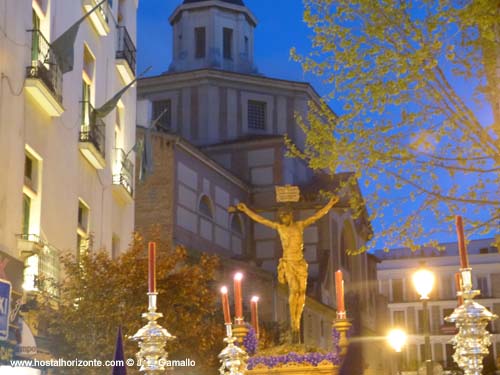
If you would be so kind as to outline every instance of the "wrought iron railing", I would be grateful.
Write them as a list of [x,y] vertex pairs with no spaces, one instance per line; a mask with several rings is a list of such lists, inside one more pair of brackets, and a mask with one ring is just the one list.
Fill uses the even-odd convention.
[[105,124],[103,120],[97,116],[94,108],[89,101],[82,101],[82,121],[81,130],[79,136],[79,141],[92,143],[95,147],[101,154],[104,159],[105,155]]
[[32,34],[31,65],[27,67],[26,77],[31,78],[40,79],[47,87],[51,92],[59,103],[62,103],[62,72],[55,53],[53,51],[50,44],[40,31],[39,29],[29,30]]
[[134,44],[125,26],[117,26],[117,32],[118,42],[116,54],[116,59],[122,59],[126,60],[130,68],[135,74],[136,62],[136,49]]
[[123,149],[115,148],[115,155],[116,171],[113,175],[113,184],[117,185],[121,185],[128,191],[131,196],[133,195],[133,174],[134,166]]
[[41,239],[37,234],[20,234],[16,236],[22,240],[36,243],[38,247],[33,247],[31,252],[27,256],[25,260],[24,281],[24,287],[28,290],[45,292],[53,296],[59,296],[59,291],[58,284],[60,280],[60,268],[59,253],[57,249]]

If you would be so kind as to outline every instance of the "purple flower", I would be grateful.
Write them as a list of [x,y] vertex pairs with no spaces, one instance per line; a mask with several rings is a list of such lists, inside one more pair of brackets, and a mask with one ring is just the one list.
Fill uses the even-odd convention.
[[246,326],[248,330],[247,334],[243,339],[243,347],[245,350],[249,355],[253,355],[255,354],[257,350],[258,342],[254,328],[249,324],[247,322]]
[[332,352],[324,353],[314,352],[310,353],[300,354],[293,352],[284,355],[264,356],[251,357],[248,362],[248,367],[250,370],[261,364],[269,368],[273,368],[279,365],[285,365],[290,363],[307,364],[314,366],[318,366],[321,362],[326,361],[336,365],[340,365],[340,359],[338,355]]

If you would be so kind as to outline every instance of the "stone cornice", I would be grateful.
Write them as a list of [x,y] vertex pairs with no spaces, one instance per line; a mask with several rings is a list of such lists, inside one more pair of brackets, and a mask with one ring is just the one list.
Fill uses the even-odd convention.
[[321,99],[319,95],[309,83],[305,82],[286,80],[257,75],[243,74],[221,70],[209,69],[199,69],[190,71],[169,73],[161,75],[140,79],[138,85],[138,95],[143,96],[153,93],[165,91],[165,86],[183,88],[181,87],[198,86],[201,84],[208,84],[212,81],[222,81],[238,88],[245,87],[249,85],[259,86],[267,88],[273,88],[279,90],[284,90],[303,94],[318,104]]

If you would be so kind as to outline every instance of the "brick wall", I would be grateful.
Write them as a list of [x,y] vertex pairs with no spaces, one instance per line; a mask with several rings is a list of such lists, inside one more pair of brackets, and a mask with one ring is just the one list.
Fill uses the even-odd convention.
[[[175,170],[174,155],[174,147],[173,142],[159,134],[152,134],[153,162],[153,172],[142,182],[136,180],[135,223],[135,230],[143,234],[147,234],[154,226],[158,226],[160,230],[161,239],[172,242],[173,238],[173,208],[174,186],[175,182],[174,177]],[[137,155],[137,170],[135,175],[139,177],[139,170],[141,166],[141,155]],[[143,139],[144,134],[142,130],[138,129],[137,139]]]

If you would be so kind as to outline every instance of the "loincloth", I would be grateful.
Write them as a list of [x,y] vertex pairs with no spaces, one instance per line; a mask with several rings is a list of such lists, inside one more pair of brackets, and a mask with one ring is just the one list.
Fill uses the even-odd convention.
[[307,280],[308,272],[308,266],[307,262],[303,259],[295,260],[291,260],[280,258],[278,266],[278,281],[283,284],[287,283],[294,279],[297,281],[302,280]]

